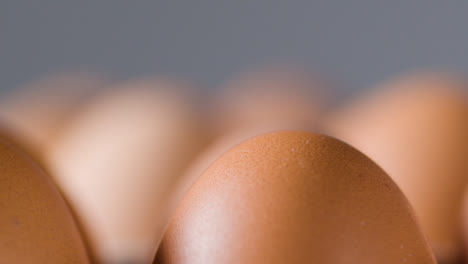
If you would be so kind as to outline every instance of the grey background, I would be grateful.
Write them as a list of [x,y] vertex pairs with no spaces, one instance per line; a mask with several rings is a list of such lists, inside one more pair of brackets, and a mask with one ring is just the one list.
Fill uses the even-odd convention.
[[70,1],[56,0],[28,1],[0,0],[0,90],[6,91],[44,74],[60,70],[93,69],[108,72],[120,78],[126,78],[149,74],[168,74],[182,77],[213,88],[219,83],[246,68],[272,62],[285,61],[312,67],[338,81],[341,94],[348,94],[404,71],[423,67],[451,69],[464,72],[468,71],[468,1],[413,0],[397,1],[345,0],[341,1],[321,0],[312,1],[298,0],[281,1],[275,0],[247,0],[227,1],[217,0],[101,1]]

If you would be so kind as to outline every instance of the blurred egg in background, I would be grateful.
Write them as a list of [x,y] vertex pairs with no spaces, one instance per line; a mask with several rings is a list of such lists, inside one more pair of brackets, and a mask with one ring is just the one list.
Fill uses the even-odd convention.
[[461,219],[460,210],[465,187],[468,182],[468,165],[466,161],[468,154],[468,100],[465,92],[468,84],[465,79],[457,75],[435,72],[421,72],[398,77],[382,84],[376,92],[358,99],[355,103],[336,112],[326,119],[325,131],[332,135],[349,143],[359,149],[380,165],[396,182],[407,196],[413,206],[438,258],[445,263],[452,263],[462,255],[462,236],[459,228]]
[[234,133],[249,133],[253,135],[280,129],[310,129],[314,128],[329,99],[328,91],[323,79],[318,75],[297,66],[293,67],[274,64],[260,68],[247,71],[235,77],[220,87],[218,94],[213,100],[213,123],[218,134],[223,135]]
[[172,190],[176,188],[184,170],[197,152],[206,142],[203,123],[199,121],[197,106],[188,92],[192,92],[184,82],[153,78],[127,81],[121,84],[94,100],[65,128],[61,138],[47,154],[47,161],[58,185],[64,191],[82,226],[98,263],[150,263],[155,253],[170,211]]
[[40,156],[51,146],[60,135],[62,129],[85,104],[91,98],[103,88],[111,81],[106,77],[97,73],[82,71],[75,71],[73,72],[65,72],[45,75],[6,94],[0,97],[0,122],[4,126],[22,142],[28,150]]

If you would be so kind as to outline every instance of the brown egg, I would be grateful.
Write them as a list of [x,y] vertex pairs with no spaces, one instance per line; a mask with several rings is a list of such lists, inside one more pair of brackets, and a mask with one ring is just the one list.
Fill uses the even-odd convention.
[[150,263],[154,256],[171,211],[173,190],[177,185],[186,166],[204,143],[203,125],[197,120],[197,109],[190,98],[185,83],[159,79],[129,81],[108,94],[94,100],[65,130],[62,137],[47,157],[58,184],[64,191],[77,214],[98,263]]
[[224,136],[233,133],[254,135],[280,129],[308,129],[315,127],[326,100],[323,88],[324,84],[316,77],[304,71],[278,66],[273,66],[248,72],[229,82],[224,86],[216,99],[213,111],[214,115],[213,122],[218,135]]
[[468,106],[465,95],[459,91],[466,87],[465,81],[455,76],[437,73],[426,73],[410,75],[385,83],[380,90],[349,107],[332,115],[326,125],[326,129],[330,135],[335,136],[353,145],[374,160],[392,177],[409,199],[435,251],[437,258],[443,263],[454,263],[461,253],[461,236],[459,230],[459,214],[464,188],[468,181],[468,167],[466,160],[468,153]]
[[61,129],[74,113],[81,108],[86,101],[100,88],[108,84],[107,80],[100,76],[82,72],[69,72],[49,75],[12,91],[12,92],[3,96],[0,102],[0,121],[17,134],[17,135],[30,152],[40,156],[49,145],[53,143],[59,134]]
[[[464,248],[463,247],[464,251],[465,252],[468,252],[468,188],[466,188],[464,193],[463,202],[461,210],[461,228],[463,236]],[[466,253],[465,253],[464,258],[465,261],[463,263],[467,263],[468,257]]]
[[86,250],[76,224],[65,202],[47,175],[27,156],[13,144],[6,140],[4,136],[0,134],[0,263],[54,263],[58,264],[67,263],[89,263]]
[[213,133],[215,137],[211,145],[199,155],[188,171],[188,176],[184,177],[189,185],[214,161],[223,153],[244,140],[263,133],[285,129],[312,129],[316,127],[327,98],[323,90],[325,86],[323,82],[311,74],[297,69],[283,67],[277,65],[251,71],[241,75],[226,84],[215,101],[212,112]]
[[414,218],[412,211],[406,199],[390,178],[374,163],[358,151],[335,139],[311,133],[290,131],[272,133],[253,138],[231,149],[212,164],[190,189],[174,215],[158,251],[156,262],[161,264],[198,263],[349,263],[435,263],[430,249]]

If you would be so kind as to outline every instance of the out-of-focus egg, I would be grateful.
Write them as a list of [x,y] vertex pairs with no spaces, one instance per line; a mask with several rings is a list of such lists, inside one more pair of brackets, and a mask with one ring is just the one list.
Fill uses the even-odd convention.
[[326,100],[323,88],[323,83],[309,73],[293,69],[278,67],[271,67],[255,71],[251,71],[234,79],[226,84],[216,99],[213,110],[215,130],[222,136],[233,133],[250,134],[250,136],[279,129],[309,129],[315,126]]
[[69,263],[89,263],[87,252],[77,226],[65,202],[49,178],[29,157],[13,144],[0,135],[0,263],[52,263],[56,264]]
[[94,100],[65,130],[62,137],[48,156],[49,164],[59,186],[64,190],[78,217],[85,231],[96,261],[100,263],[150,263],[154,256],[170,214],[173,189],[176,188],[182,173],[190,161],[204,143],[203,124],[199,122],[196,107],[189,94],[185,83],[159,79],[130,81],[118,87],[112,92]]
[[192,186],[174,214],[157,254],[156,263],[192,263],[357,263],[435,263],[430,249],[415,219],[407,200],[391,179],[372,161],[358,151],[335,139],[306,132],[283,131],[255,137],[235,147],[217,159]]
[[59,134],[61,129],[75,112],[79,110],[88,99],[100,88],[108,84],[108,80],[100,76],[82,72],[71,72],[46,76],[17,89],[2,97],[0,104],[0,121],[11,130],[20,137],[25,146],[30,152],[40,156],[49,145],[53,143]]
[[461,236],[459,230],[459,214],[464,188],[468,181],[468,166],[466,160],[468,153],[468,104],[462,90],[467,87],[465,81],[455,76],[437,73],[427,73],[410,75],[385,83],[380,91],[332,115],[325,126],[329,134],[337,137],[353,145],[374,160],[396,181],[415,209],[417,215],[439,260],[445,263],[453,263],[461,253]]

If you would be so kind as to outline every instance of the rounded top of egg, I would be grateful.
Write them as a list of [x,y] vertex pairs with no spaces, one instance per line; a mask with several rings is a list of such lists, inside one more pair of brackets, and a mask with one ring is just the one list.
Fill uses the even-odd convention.
[[0,259],[1,263],[51,263],[55,264],[66,263],[89,263],[88,256],[77,226],[65,202],[50,179],[30,158],[2,136],[0,136]]
[[386,82],[374,93],[331,115],[325,126],[325,130],[331,135],[339,138],[354,146],[379,164],[396,181],[411,203],[432,245],[439,260],[449,262],[459,257],[461,248],[461,236],[459,230],[460,208],[464,187],[468,181],[468,168],[465,160],[468,155],[468,103],[465,91],[468,83],[460,76],[443,73],[424,72],[416,74],[409,74]]
[[315,126],[318,117],[324,106],[326,99],[323,81],[306,71],[280,66],[271,66],[265,68],[249,71],[226,83],[221,90],[214,105],[214,123],[219,134],[228,134],[234,131],[252,131],[256,133],[268,132],[272,130],[298,128],[309,128]]
[[408,202],[396,185],[376,164],[353,148],[333,138],[306,132],[283,131],[258,136],[236,146],[216,160],[191,187],[172,219],[156,257],[157,263],[350,263],[435,263],[427,243],[416,222]]

